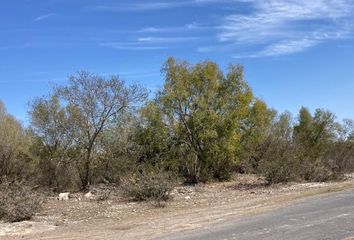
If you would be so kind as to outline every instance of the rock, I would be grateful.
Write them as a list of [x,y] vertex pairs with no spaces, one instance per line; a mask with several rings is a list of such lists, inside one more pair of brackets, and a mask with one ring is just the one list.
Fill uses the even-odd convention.
[[185,199],[186,200],[190,200],[192,198],[190,196],[186,196]]
[[89,192],[84,195],[85,197],[86,198],[91,200],[94,199],[94,194],[93,194],[90,192]]
[[59,200],[65,201],[69,200],[70,192],[66,192],[64,193],[60,193],[58,199]]

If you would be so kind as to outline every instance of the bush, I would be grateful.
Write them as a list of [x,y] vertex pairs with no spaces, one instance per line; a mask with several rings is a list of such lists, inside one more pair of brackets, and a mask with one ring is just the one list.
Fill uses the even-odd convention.
[[39,211],[45,199],[37,193],[32,191],[31,188],[25,186],[21,183],[16,181],[10,182],[4,179],[0,184],[0,219],[10,222],[17,222],[31,219],[34,214]]
[[284,183],[295,180],[297,180],[298,169],[295,163],[287,159],[280,159],[282,160],[269,161],[261,162],[261,171],[266,180],[269,184]]
[[323,164],[321,160],[315,161],[317,162],[311,163],[309,162],[305,164],[303,164],[303,179],[310,182],[324,182],[332,180],[339,178],[339,174],[337,174],[333,171],[332,171],[327,167]]
[[146,170],[144,171],[140,171],[132,177],[128,179],[124,179],[123,182],[122,187],[126,196],[136,201],[145,201],[150,200],[155,201],[158,206],[161,206],[161,202],[169,200],[171,191],[176,187],[177,183],[176,177],[169,173],[164,171],[158,170]]

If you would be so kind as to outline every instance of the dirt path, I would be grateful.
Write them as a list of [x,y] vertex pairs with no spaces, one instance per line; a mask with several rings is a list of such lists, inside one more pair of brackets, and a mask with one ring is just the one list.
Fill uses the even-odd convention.
[[224,221],[262,212],[288,205],[306,197],[339,191],[353,187],[353,180],[337,183],[314,183],[281,185],[269,187],[257,183],[258,179],[247,176],[233,182],[204,185],[193,187],[180,187],[173,193],[174,199],[164,208],[156,208],[150,203],[133,203],[125,202],[117,195],[108,201],[99,203],[93,201],[74,199],[67,201],[50,200],[43,211],[33,221],[13,224],[0,224],[0,239],[12,240],[19,239],[83,239],[87,240],[96,239],[153,239],[157,237],[172,233],[199,228],[206,228],[212,224],[219,223]]
[[210,226],[206,232],[205,229],[199,229],[186,232],[172,234],[165,237],[159,238],[159,240],[250,240],[284,240],[303,240],[307,239],[318,240],[345,240],[354,239],[354,189],[351,189],[333,194],[322,195],[305,199],[289,206],[264,213],[232,220]]

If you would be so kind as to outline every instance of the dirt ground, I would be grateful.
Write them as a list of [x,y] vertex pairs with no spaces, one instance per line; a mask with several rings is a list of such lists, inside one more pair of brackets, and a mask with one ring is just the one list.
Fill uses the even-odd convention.
[[[87,240],[96,239],[152,239],[172,233],[199,228],[207,228],[213,224],[248,215],[258,213],[285,206],[307,197],[320,194],[326,194],[347,189],[354,186],[354,181],[352,177],[342,182],[318,183],[297,183],[266,186],[263,180],[253,175],[239,175],[232,181],[225,183],[215,183],[203,185],[177,187],[172,193],[173,199],[167,203],[165,207],[158,207],[153,203],[141,203],[131,202],[123,198],[119,190],[112,190],[108,200],[102,201],[95,200],[96,196],[92,195],[92,199],[87,198],[82,194],[71,194],[71,198],[66,201],[60,201],[53,197],[48,200],[41,212],[34,217],[32,221],[27,221],[19,223],[0,223],[0,239],[8,240],[23,239],[83,239]],[[96,194],[99,195],[101,187],[97,187]]]

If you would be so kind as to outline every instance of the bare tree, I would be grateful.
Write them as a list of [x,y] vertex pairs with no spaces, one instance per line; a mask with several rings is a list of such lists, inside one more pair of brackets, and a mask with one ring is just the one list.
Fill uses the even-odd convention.
[[147,95],[147,91],[143,88],[137,85],[126,86],[124,81],[120,80],[118,76],[113,76],[107,78],[85,71],[81,71],[69,78],[69,85],[57,88],[56,92],[67,105],[72,113],[71,125],[75,126],[77,135],[76,137],[79,144],[82,148],[84,153],[82,170],[79,172],[81,180],[82,188],[86,188],[89,184],[92,176],[91,165],[96,143],[98,138],[103,131],[111,126],[115,123],[121,113],[133,106],[140,103],[146,99]]

